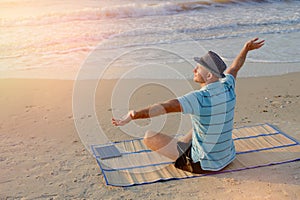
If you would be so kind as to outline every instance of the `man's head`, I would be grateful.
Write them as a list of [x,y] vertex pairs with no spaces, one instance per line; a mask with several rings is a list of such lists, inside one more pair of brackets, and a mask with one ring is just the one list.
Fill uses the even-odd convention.
[[201,86],[204,86],[206,84],[217,81],[219,78],[213,74],[204,67],[198,63],[197,64],[193,71],[194,75],[194,81],[201,84]]
[[195,69],[194,70],[194,80],[195,82],[204,83],[208,81],[206,80],[212,79],[210,78],[216,79],[225,77],[224,72],[226,68],[226,65],[222,59],[215,53],[211,51],[210,50],[207,54],[200,58],[199,57],[195,57],[194,59],[197,63],[197,65]]

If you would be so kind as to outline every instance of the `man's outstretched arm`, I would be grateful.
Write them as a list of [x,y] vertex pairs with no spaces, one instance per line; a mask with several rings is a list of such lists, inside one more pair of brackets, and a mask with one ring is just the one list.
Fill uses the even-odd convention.
[[149,118],[161,115],[172,112],[181,112],[181,106],[178,100],[177,99],[173,99],[168,101],[150,106],[141,110],[137,111],[132,110],[127,113],[128,114],[124,116],[120,119],[118,119],[112,118],[112,124],[114,124],[116,126],[122,126],[128,123],[132,120],[138,119],[142,119]]
[[230,74],[234,76],[235,79],[237,76],[238,71],[240,70],[244,63],[246,59],[247,55],[247,54],[249,51],[261,48],[264,44],[264,40],[260,40],[259,42],[259,38],[255,38],[251,40],[247,42],[246,42],[240,53],[238,55],[234,60],[231,66],[227,69],[225,73],[228,74]]

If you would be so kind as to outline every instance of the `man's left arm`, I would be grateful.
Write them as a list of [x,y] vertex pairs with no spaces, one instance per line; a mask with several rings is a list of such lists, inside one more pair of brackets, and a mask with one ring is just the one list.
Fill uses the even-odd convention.
[[177,99],[173,99],[162,103],[155,104],[153,105],[138,111],[130,110],[123,118],[119,119],[112,118],[112,124],[114,124],[116,126],[122,126],[128,123],[133,120],[138,119],[142,119],[149,118],[161,115],[168,113],[175,112],[181,112],[182,110],[180,103]]
[[259,38],[255,38],[251,40],[245,43],[245,44],[241,51],[234,60],[231,66],[227,69],[225,73],[227,74],[231,74],[235,79],[237,76],[238,72],[244,64],[245,61],[248,53],[250,51],[261,48],[264,44],[264,40],[260,40],[259,42]]

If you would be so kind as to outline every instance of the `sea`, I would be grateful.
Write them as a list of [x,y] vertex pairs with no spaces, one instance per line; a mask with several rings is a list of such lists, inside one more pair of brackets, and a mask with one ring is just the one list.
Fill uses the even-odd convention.
[[223,58],[227,65],[231,63],[247,40],[258,37],[266,41],[264,46],[258,50],[249,52],[247,60],[239,75],[243,77],[264,76],[270,76],[300,71],[300,1],[284,0],[202,0],[195,1],[189,0],[171,0],[167,1],[153,0],[50,0],[0,0],[0,78],[30,78],[53,79],[67,79],[74,80],[79,78],[86,79],[144,78],[165,79],[184,79],[192,77],[192,70],[195,65],[192,57],[204,55],[207,51],[211,50],[217,53]]

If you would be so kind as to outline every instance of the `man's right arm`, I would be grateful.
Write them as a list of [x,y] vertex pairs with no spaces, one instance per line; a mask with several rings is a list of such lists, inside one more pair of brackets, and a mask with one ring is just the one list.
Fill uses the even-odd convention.
[[255,38],[251,40],[247,42],[246,42],[240,53],[238,55],[234,60],[231,66],[227,69],[225,73],[227,74],[231,74],[235,79],[237,76],[238,71],[240,70],[244,63],[246,59],[247,55],[248,52],[255,49],[258,49],[264,45],[264,40],[259,41],[258,42],[259,38]]
[[182,110],[180,103],[177,99],[173,99],[162,103],[155,104],[153,105],[138,111],[131,110],[124,116],[120,119],[118,119],[112,118],[112,124],[114,124],[116,126],[122,126],[128,123],[133,120],[138,119],[142,119],[149,118],[161,115],[168,113],[175,112],[181,112]]

